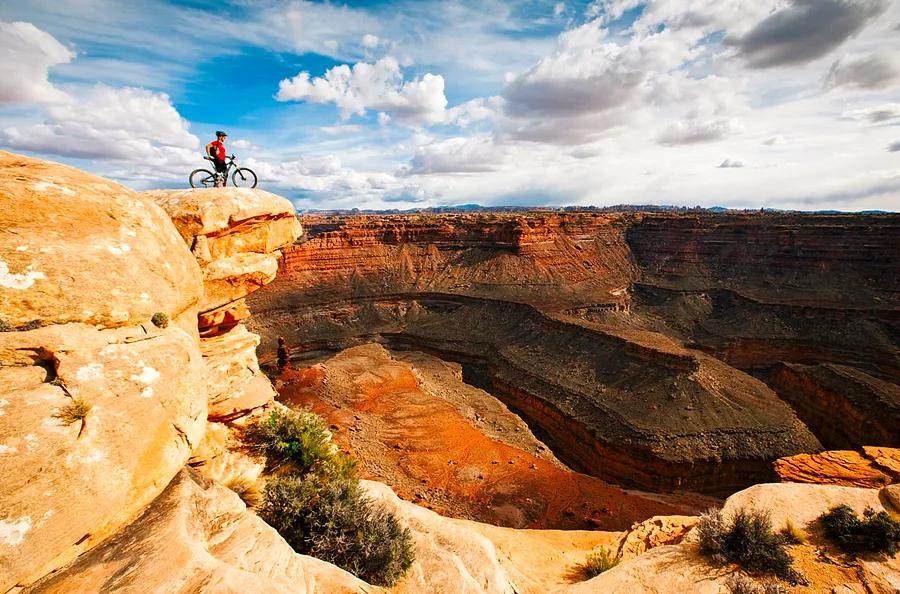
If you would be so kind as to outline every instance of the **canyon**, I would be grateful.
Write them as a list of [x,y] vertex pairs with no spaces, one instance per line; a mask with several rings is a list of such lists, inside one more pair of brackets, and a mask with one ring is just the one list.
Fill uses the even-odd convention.
[[[789,519],[810,533],[811,541],[792,546],[790,553],[811,583],[797,592],[892,592],[900,589],[900,561],[890,557],[834,561],[816,527],[816,517],[837,503],[900,514],[899,275],[900,215],[552,213],[349,216],[295,215],[291,201],[266,191],[229,188],[135,191],[74,168],[0,151],[0,473],[0,591],[9,594],[83,592],[397,592],[723,592],[734,568],[713,566],[697,551],[697,516],[709,507],[766,509],[777,529]],[[392,512],[411,533],[416,559],[405,578],[389,589],[374,586],[329,563],[298,553],[238,495],[240,483],[264,487],[272,469],[244,442],[245,428],[275,410],[310,409],[322,416],[340,448],[356,456],[366,496]],[[588,581],[577,568],[599,546],[613,551],[620,565]],[[287,365],[276,363],[279,336],[291,347]]]
[[777,478],[771,462],[795,454],[868,445],[897,446],[900,441],[900,353],[900,281],[895,254],[900,253],[900,216],[840,216],[777,214],[618,214],[536,212],[527,214],[487,214],[364,216],[303,215],[304,237],[283,252],[276,281],[250,298],[253,330],[262,335],[262,360],[271,360],[277,335],[294,345],[295,358],[312,362],[352,346],[375,341],[394,351],[419,351],[461,365],[464,380],[491,393],[526,421],[568,467],[612,484],[653,491],[697,492],[718,496]]

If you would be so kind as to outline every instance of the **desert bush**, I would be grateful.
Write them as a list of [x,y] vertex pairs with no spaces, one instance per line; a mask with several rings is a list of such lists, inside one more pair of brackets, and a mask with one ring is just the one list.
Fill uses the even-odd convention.
[[169,317],[166,313],[162,312],[155,312],[151,318],[151,322],[155,325],[160,328],[164,328],[168,326],[169,322]]
[[710,511],[703,515],[698,525],[701,552],[711,556],[716,560],[736,563],[748,572],[760,574],[771,574],[792,584],[802,583],[803,579],[792,566],[792,560],[786,550],[783,539],[772,531],[772,524],[768,513],[758,510],[749,510],[740,509],[727,521],[721,512]]
[[783,528],[779,531],[779,535],[786,544],[796,545],[805,543],[806,539],[804,533],[795,525],[791,519],[787,519]]
[[65,425],[70,425],[76,422],[82,421],[93,407],[84,400],[80,398],[74,398],[72,403],[64,406],[53,416],[59,420]]
[[853,509],[846,505],[839,505],[832,508],[820,517],[826,536],[835,541],[840,547],[849,552],[854,553],[865,551],[887,554],[893,556],[900,550],[900,522],[893,519],[884,511],[878,512],[870,508],[865,509],[862,520],[857,515]]
[[732,574],[726,581],[725,585],[731,594],[783,594],[784,590],[777,584],[772,582],[768,582],[761,584],[746,576],[739,574]]
[[579,568],[585,579],[589,579],[601,574],[616,566],[620,561],[607,547],[602,547],[597,551],[589,554]]
[[17,330],[13,326],[4,320],[0,318],[0,332],[11,332]]
[[379,585],[393,585],[412,564],[414,557],[411,535],[389,511],[364,496],[355,479],[336,477],[323,481],[313,473],[304,476],[291,475],[272,478],[266,485],[263,502],[259,508],[259,515],[276,529],[296,551],[333,563],[371,583]]
[[263,494],[257,486],[255,482],[243,476],[239,476],[226,481],[225,486],[236,493],[249,508],[257,508],[263,503]]
[[246,437],[252,448],[265,455],[269,463],[276,467],[289,463],[301,475],[311,472],[327,475],[349,476],[356,464],[348,461],[331,441],[331,434],[320,417],[310,412],[302,412],[276,410],[271,412],[269,416],[258,421],[249,427],[246,433]]

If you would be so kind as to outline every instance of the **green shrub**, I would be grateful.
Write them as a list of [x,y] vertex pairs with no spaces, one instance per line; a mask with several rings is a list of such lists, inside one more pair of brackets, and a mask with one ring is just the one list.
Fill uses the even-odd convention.
[[13,326],[4,320],[0,318],[0,332],[11,332],[17,330]]
[[300,412],[275,410],[267,417],[258,421],[249,427],[246,433],[246,437],[252,448],[266,456],[269,463],[274,467],[290,464],[301,475],[311,472],[315,472],[330,476],[349,476],[353,471],[355,464],[342,455],[331,440],[331,434],[320,417],[310,412]]
[[606,547],[602,547],[597,551],[589,554],[580,566],[581,572],[586,579],[592,578],[614,567],[619,563],[619,559]]
[[160,328],[164,328],[168,326],[169,322],[169,317],[166,313],[162,312],[155,312],[151,318],[151,322],[155,325]]
[[264,491],[264,499],[259,509],[260,516],[277,530],[296,551],[330,562],[373,584],[380,585],[391,585],[397,582],[412,564],[414,557],[411,535],[388,510],[363,496],[355,478],[333,478],[323,481],[312,472],[303,477],[295,475],[276,477],[269,480]]
[[772,531],[771,520],[767,512],[756,510],[747,511],[742,509],[737,511],[729,521],[724,518],[721,512],[709,512],[703,515],[698,525],[701,552],[711,556],[716,560],[737,563],[748,572],[760,574],[771,574],[792,584],[802,583],[803,579],[792,566],[792,560],[786,550],[783,539]]
[[64,406],[53,416],[59,420],[65,425],[70,425],[76,422],[82,421],[93,407],[81,398],[75,398],[72,403]]
[[820,517],[826,536],[833,540],[846,551],[853,553],[864,551],[887,554],[893,557],[900,549],[900,522],[893,519],[884,511],[878,512],[870,508],[865,509],[862,521],[848,505],[840,505],[832,508]]

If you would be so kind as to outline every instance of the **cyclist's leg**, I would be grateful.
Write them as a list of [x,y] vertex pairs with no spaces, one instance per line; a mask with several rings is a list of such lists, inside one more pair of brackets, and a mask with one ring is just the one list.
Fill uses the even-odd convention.
[[227,166],[224,160],[219,159],[215,159],[214,163],[218,179],[216,185],[219,186],[221,181],[221,186],[225,186],[227,182]]

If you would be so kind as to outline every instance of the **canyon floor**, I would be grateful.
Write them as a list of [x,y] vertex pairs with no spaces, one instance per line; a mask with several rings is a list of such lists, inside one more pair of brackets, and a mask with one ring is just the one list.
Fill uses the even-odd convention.
[[655,515],[696,514],[722,501],[695,494],[654,494],[631,491],[567,469],[516,414],[488,393],[463,382],[462,366],[416,351],[390,351],[374,343],[348,349],[315,365],[282,371],[275,383],[282,403],[292,407],[310,409],[326,418],[335,432],[337,442],[359,459],[366,477],[389,484],[401,497],[445,515],[518,528],[596,529],[621,530]]

